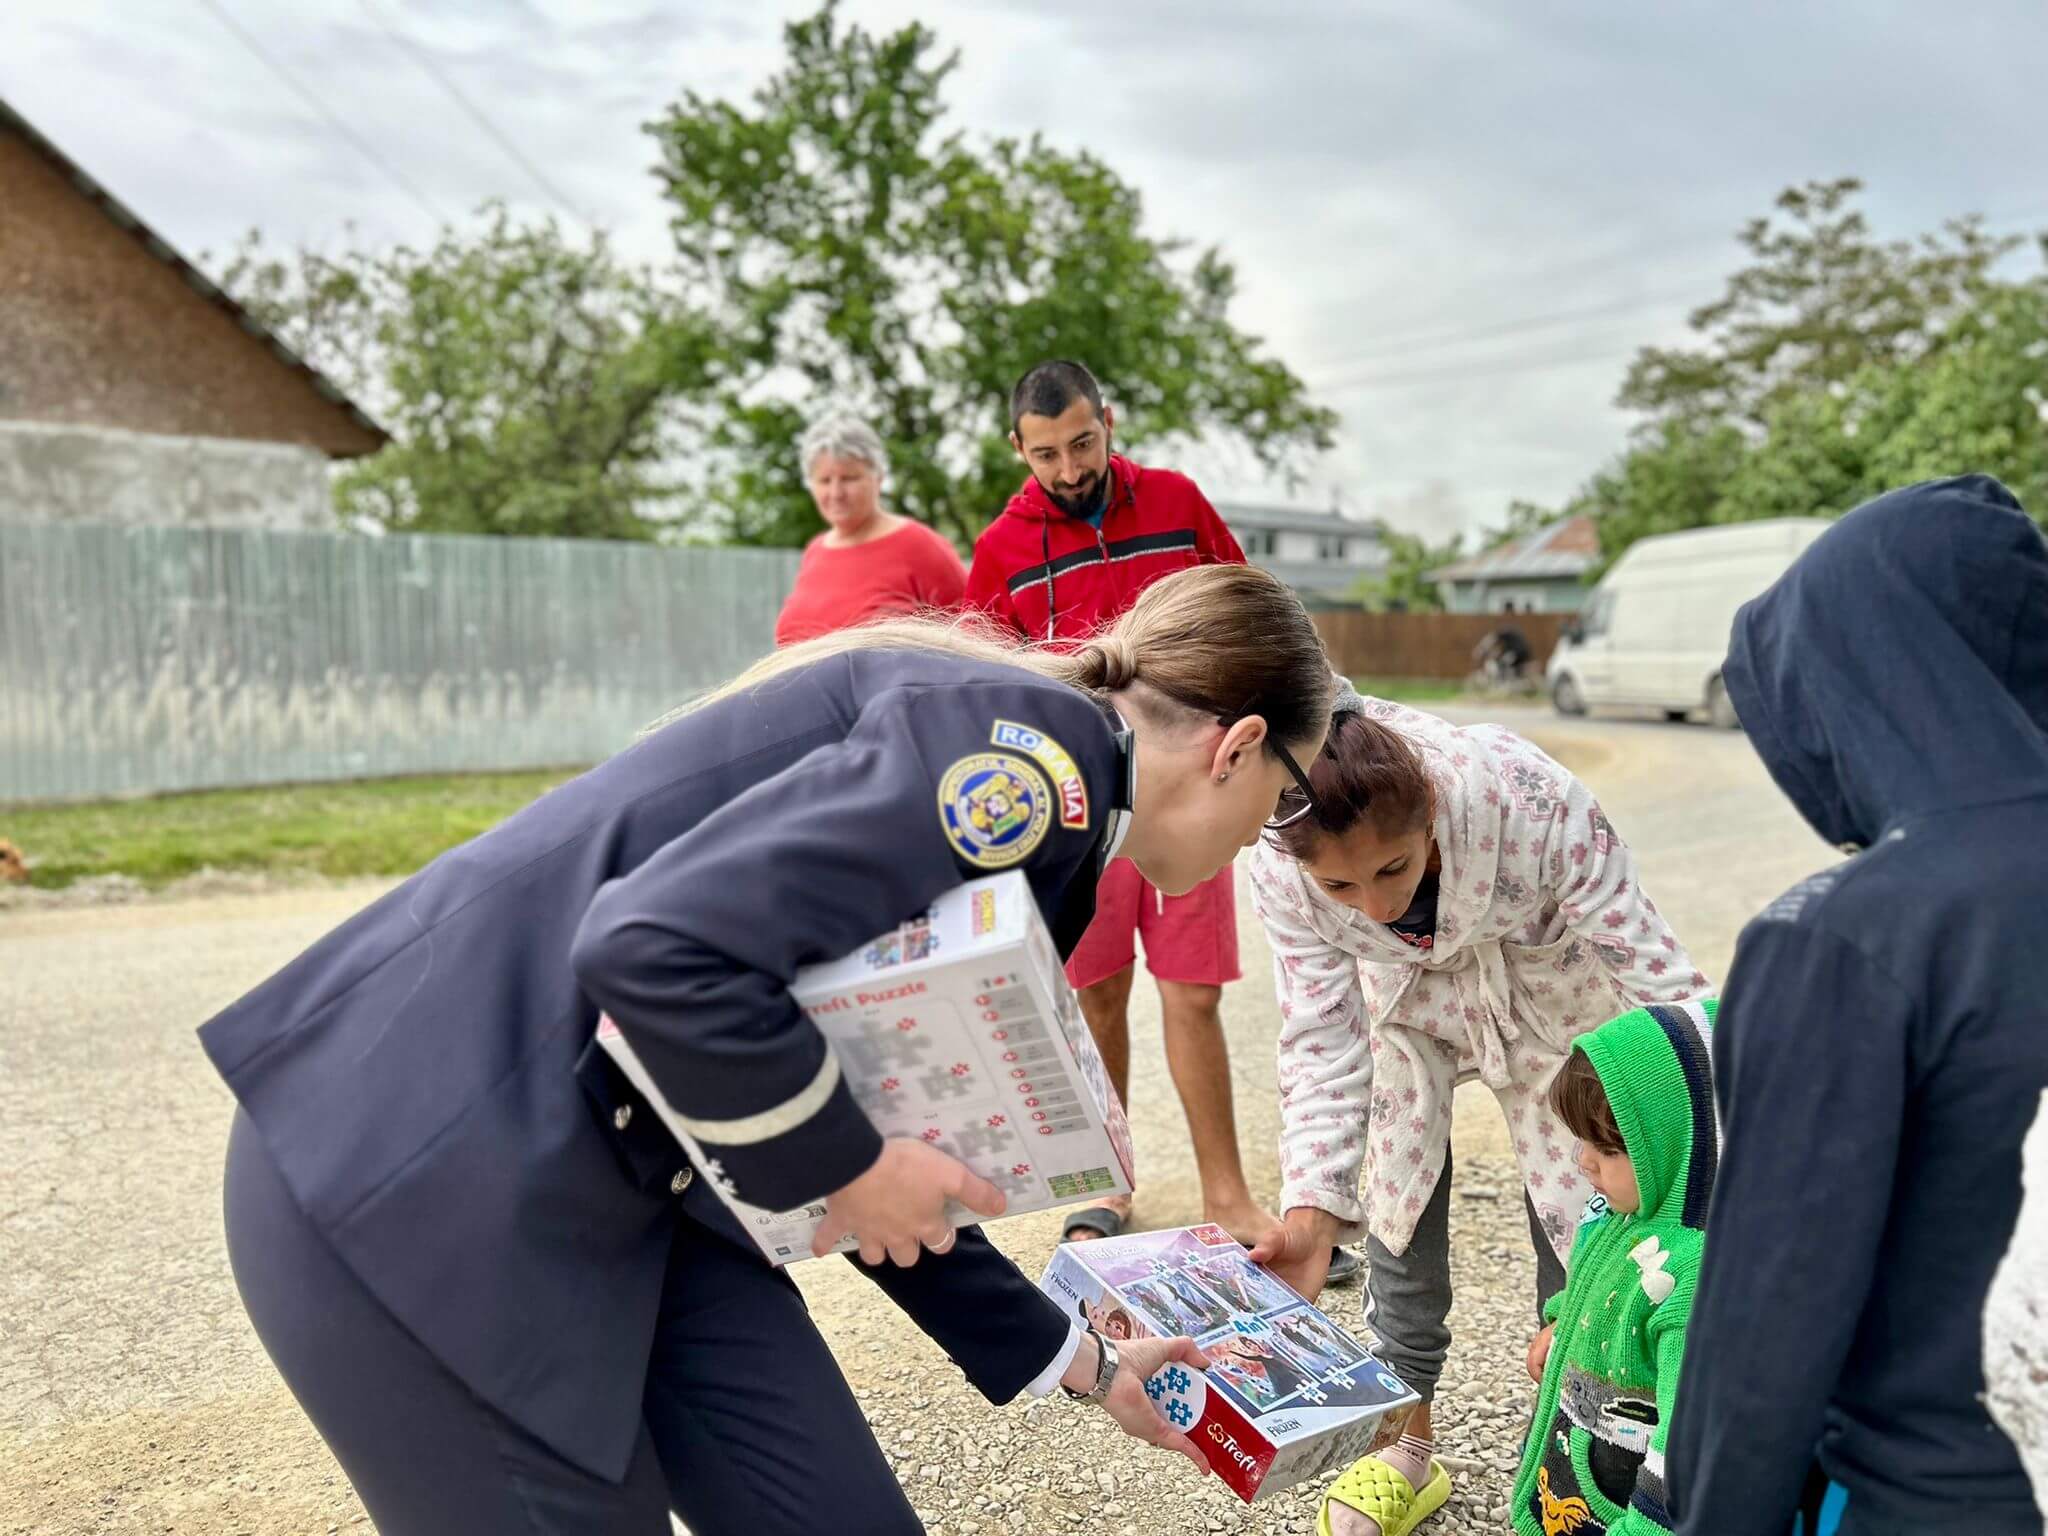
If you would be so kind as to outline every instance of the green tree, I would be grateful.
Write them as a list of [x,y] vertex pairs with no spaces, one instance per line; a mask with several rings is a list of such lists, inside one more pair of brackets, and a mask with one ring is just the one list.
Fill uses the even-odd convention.
[[1839,515],[1886,488],[1977,469],[2005,479],[2037,519],[2048,524],[2048,428],[2042,423],[2048,376],[2048,276],[2013,277],[1993,270],[2025,242],[1987,237],[1976,217],[1957,220],[1916,241],[1875,242],[1852,202],[1860,184],[1847,179],[1790,189],[1778,199],[1776,215],[1751,222],[1741,236],[1754,261],[1730,279],[1724,296],[1691,317],[1704,342],[1697,349],[1644,349],[1628,372],[1619,403],[1651,414],[1624,453],[1589,480],[1560,513],[1595,516],[1608,562],[1641,537],[1707,524],[1775,517]]
[[1510,501],[1500,525],[1484,533],[1481,542],[1482,553],[1539,532],[1558,519],[1557,513],[1536,503],[1517,498]]
[[830,402],[866,413],[892,448],[892,505],[964,542],[998,512],[1024,473],[1007,446],[1007,390],[1032,363],[1057,354],[1085,359],[1116,399],[1122,441],[1215,429],[1239,433],[1267,467],[1291,467],[1296,451],[1330,445],[1335,415],[1308,402],[1303,382],[1227,319],[1236,276],[1216,250],[1196,254],[1146,231],[1141,196],[1091,153],[1058,150],[1040,137],[974,143],[946,126],[942,90],[958,56],[935,57],[936,36],[917,24],[884,36],[839,23],[834,3],[786,28],[787,64],[743,106],[689,92],[648,130],[655,136],[685,294],[715,319],[733,366],[719,382],[710,498],[729,536],[751,543],[798,544],[818,528],[794,449],[804,419]]
[[[2044,391],[2048,391],[2048,284],[2038,281],[1992,285],[1971,312],[1954,323],[1941,349],[1910,364],[1870,364],[1831,389],[1786,395],[1769,407],[1762,432],[1730,467],[1702,521],[1715,523],[1788,516],[1837,516],[1889,488],[1972,470],[1994,473],[2014,490],[2038,520],[2048,521],[2048,426],[2043,426]],[[1613,520],[1618,540],[1641,512],[1640,502],[1626,504]]]
[[1723,488],[1750,454],[1748,437],[1739,429],[1727,423],[1692,425],[1669,421],[1654,428],[1610,466],[1594,476],[1561,515],[1591,514],[1599,531],[1604,561],[1611,561],[1637,539],[1713,522]]
[[2018,495],[2036,521],[2048,527],[2048,280],[1998,288],[1972,315],[1969,331],[1923,367],[1874,371],[1851,396],[1855,434],[1866,455],[1865,479],[1857,500],[1888,487],[1970,470],[1993,472]]
[[580,244],[565,238],[554,222],[517,225],[500,205],[487,205],[475,232],[444,232],[431,249],[272,256],[253,233],[226,267],[223,284],[275,332],[373,413],[393,436],[391,447],[342,471],[335,486],[340,511],[395,530],[630,539],[654,538],[676,487],[663,475],[685,421],[683,404],[718,367],[714,333],[644,275],[618,262],[602,232]]
[[1352,593],[1365,608],[1375,611],[1440,611],[1444,605],[1441,591],[1428,574],[1459,559],[1464,545],[1461,532],[1436,545],[1419,536],[1405,533],[1379,520],[1375,525],[1388,556],[1386,567],[1378,576],[1361,579]]
[[1876,241],[1854,200],[1863,187],[1855,177],[1788,188],[1776,199],[1775,212],[1746,224],[1737,238],[1754,259],[1728,279],[1723,296],[1693,311],[1688,324],[1702,339],[1696,348],[1644,348],[1631,366],[1617,402],[1664,422],[1738,421],[1760,429],[1774,404],[1791,396],[1840,386],[1867,367],[1904,365],[1937,352],[1955,335],[1967,332],[1967,317],[1993,285],[1992,268],[2024,242],[1987,236],[1978,217],[1959,219],[1915,241]]

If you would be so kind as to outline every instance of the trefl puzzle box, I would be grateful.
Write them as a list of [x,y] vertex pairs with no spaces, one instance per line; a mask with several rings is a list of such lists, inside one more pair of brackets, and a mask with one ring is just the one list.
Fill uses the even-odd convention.
[[1418,1396],[1343,1329],[1261,1265],[1221,1228],[1201,1225],[1064,1245],[1058,1249],[1040,1284],[1070,1316],[1088,1321],[1110,1338],[1191,1335],[1213,1362],[1206,1373],[1171,1364],[1148,1380],[1145,1388],[1164,1417],[1191,1437],[1217,1474],[1248,1503],[1364,1456],[1385,1414]]
[[[946,894],[932,908],[839,960],[802,970],[790,989],[825,1036],[855,1097],[885,1137],[919,1137],[954,1157],[1004,1191],[1010,1215],[1131,1191],[1132,1153],[1129,1128],[1023,874],[1013,871],[969,883]],[[742,1202],[681,1124],[618,1029],[608,1018],[600,1021],[598,1038],[776,1265],[812,1257],[811,1240],[824,1211],[822,1203],[795,1211],[771,1212]],[[957,1205],[951,1213],[955,1226],[981,1219]]]

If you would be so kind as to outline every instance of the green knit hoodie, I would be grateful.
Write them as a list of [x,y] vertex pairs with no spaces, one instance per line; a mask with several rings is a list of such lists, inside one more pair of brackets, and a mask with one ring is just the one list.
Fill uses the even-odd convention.
[[1715,1000],[1634,1010],[1573,1042],[1594,1066],[1605,1088],[1639,1187],[1641,1211],[1626,1215],[1612,1211],[1597,1195],[1588,1207],[1570,1258],[1565,1289],[1544,1310],[1557,1325],[1512,1503],[1512,1523],[1521,1536],[1646,1536],[1671,1529],[1663,1478],[1665,1449],[1719,1151],[1709,1055]]

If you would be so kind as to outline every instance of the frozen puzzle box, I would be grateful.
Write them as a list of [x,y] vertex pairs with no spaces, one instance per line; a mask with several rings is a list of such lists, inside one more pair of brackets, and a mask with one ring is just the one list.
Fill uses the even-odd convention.
[[[1004,1191],[1007,1214],[1020,1214],[1131,1191],[1132,1149],[1128,1125],[1023,874],[1014,871],[975,880],[944,894],[929,910],[883,932],[848,956],[801,970],[790,988],[835,1053],[850,1091],[884,1136],[920,1138],[956,1158]],[[614,1023],[603,1017],[597,1037],[775,1265],[807,1260],[824,1205],[776,1213],[745,1203],[686,1130]],[[980,1219],[957,1205],[950,1213],[956,1227]]]
[[1384,1415],[1418,1397],[1351,1335],[1263,1267],[1220,1227],[1203,1226],[1139,1233],[1059,1247],[1040,1285],[1070,1315],[1112,1338],[1193,1335],[1213,1363],[1205,1373],[1171,1364],[1148,1381],[1145,1388],[1164,1417],[1190,1435],[1217,1474],[1248,1503],[1351,1462],[1366,1453]]

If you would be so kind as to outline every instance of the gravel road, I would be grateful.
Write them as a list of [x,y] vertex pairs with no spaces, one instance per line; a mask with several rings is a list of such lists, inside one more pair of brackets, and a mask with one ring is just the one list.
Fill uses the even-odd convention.
[[[196,1025],[385,887],[368,883],[88,909],[0,911],[0,1493],[0,1533],[276,1533],[369,1531],[361,1506],[269,1367],[236,1302],[219,1228],[218,1175],[232,1103],[192,1040]],[[815,1313],[932,1532],[1312,1532],[1317,1489],[1303,1489],[1251,1510],[1172,1459],[1111,1441],[1101,1418],[1063,1403],[990,1411],[916,1331],[844,1265],[806,1264],[797,1271]],[[1723,975],[1741,922],[1786,885],[1832,859],[1774,792],[1743,737],[1699,728],[1494,711],[1573,766],[1594,788],[1645,866],[1646,885],[1711,976]],[[1437,1422],[1457,1488],[1451,1508],[1424,1528],[1431,1536],[1502,1530],[1516,1446],[1532,1393],[1520,1366],[1531,1325],[1532,1264],[1504,1128],[1488,1097],[1468,1088],[1459,1105],[1454,1243],[1456,1337]],[[1145,1224],[1165,1227],[1199,1219],[1191,1158],[1159,1046],[1156,997],[1141,983],[1134,1010],[1135,1122]],[[1243,1142],[1256,1188],[1275,1192],[1274,1011],[1264,948],[1244,902],[1247,980],[1225,994]],[[1006,1221],[993,1230],[1029,1274],[1041,1270],[1059,1233],[1057,1213]],[[1360,1326],[1356,1288],[1328,1297],[1339,1320]]]

